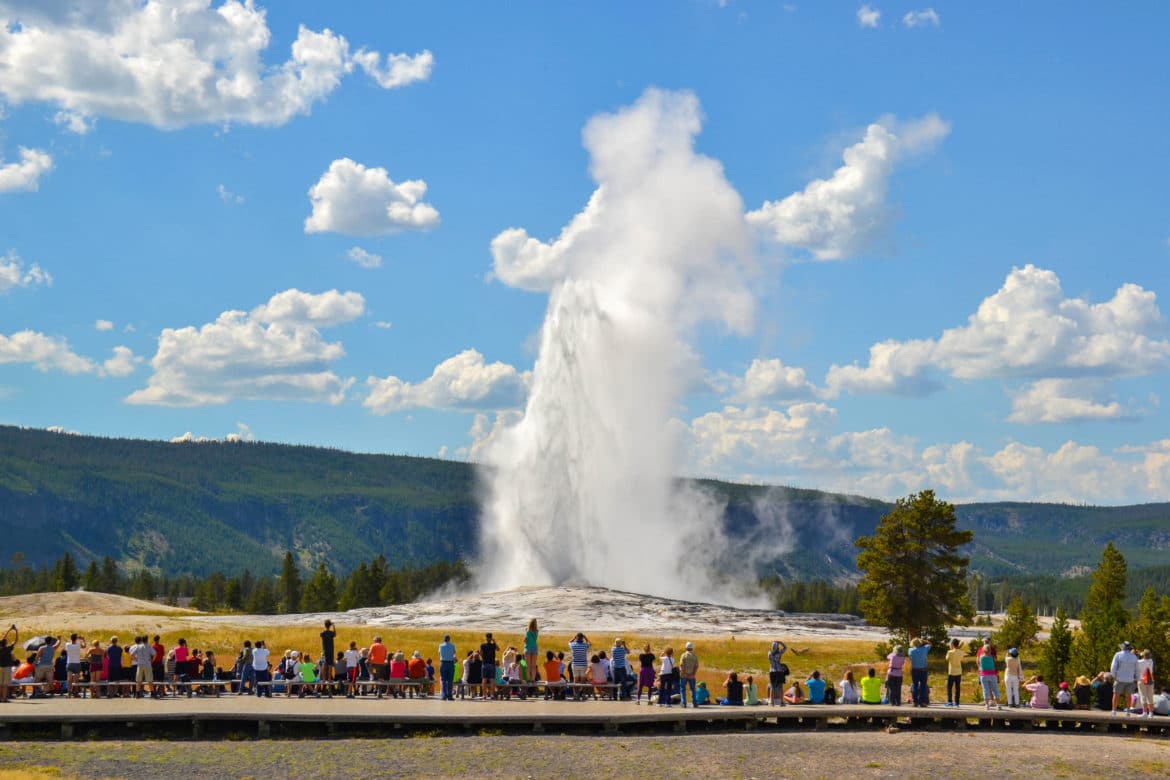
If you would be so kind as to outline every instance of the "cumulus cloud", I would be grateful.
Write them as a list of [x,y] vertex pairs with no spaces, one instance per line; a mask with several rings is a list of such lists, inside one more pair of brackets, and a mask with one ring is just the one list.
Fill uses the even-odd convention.
[[222,183],[216,186],[216,191],[221,201],[226,204],[231,205],[242,205],[245,201],[244,197],[228,190]]
[[799,403],[785,409],[727,407],[687,422],[675,421],[689,457],[688,468],[694,473],[731,479],[814,486],[818,488],[890,499],[930,486],[954,501],[1016,500],[1101,503],[1164,500],[1170,481],[1170,440],[1119,448],[1112,452],[1070,441],[1050,450],[1012,440],[996,451],[985,451],[967,441],[922,445],[913,437],[899,434],[887,428],[838,432],[836,410],[821,403]]
[[[20,158],[19,162],[4,163],[0,157],[0,193],[18,191],[38,191],[40,178],[54,167],[52,157],[44,151],[23,147],[18,148]],[[0,67],[1,74],[4,68]],[[0,30],[0,36],[4,35]]]
[[436,366],[431,376],[419,383],[413,384],[392,376],[381,379],[372,376],[366,380],[370,391],[362,404],[372,412],[380,415],[417,408],[472,410],[495,410],[516,408],[524,404],[530,377],[529,372],[519,372],[513,366],[500,362],[488,364],[481,353],[474,349],[468,349],[444,361]]
[[54,124],[78,135],[85,135],[92,131],[96,123],[95,119],[73,111],[67,111],[63,110],[56,113],[53,118]]
[[233,123],[279,126],[325,99],[356,66],[367,72],[383,88],[396,88],[429,77],[433,59],[428,51],[417,55],[389,54],[383,67],[380,54],[362,49],[352,55],[346,38],[326,28],[319,32],[300,26],[287,61],[277,64],[262,60],[271,39],[265,12],[250,0],[110,0],[70,7],[60,3],[0,2],[0,95],[14,105],[36,100],[55,104],[63,113],[62,125],[79,129],[97,115],[169,129],[204,123]]
[[786,402],[815,399],[821,395],[821,391],[809,380],[804,369],[785,365],[781,359],[754,359],[742,377],[731,377],[721,376],[716,379],[715,385],[730,385],[731,395],[729,401],[752,404],[762,402]]
[[353,246],[347,253],[348,259],[363,268],[370,269],[375,269],[381,267],[383,258],[377,254],[371,253],[358,246]]
[[78,374],[91,373],[97,370],[96,364],[91,360],[74,353],[65,339],[48,336],[42,333],[29,330],[23,330],[8,336],[0,334],[0,364],[9,363],[27,363],[42,371],[55,370],[70,374]]
[[103,319],[96,320],[94,325],[95,329],[102,332],[114,330],[114,323],[111,321]]
[[868,5],[863,5],[858,9],[856,14],[858,23],[861,27],[876,29],[879,25],[881,15],[881,11]]
[[0,255],[0,294],[4,294],[15,288],[23,288],[41,285],[52,286],[52,276],[37,264],[26,265],[22,259],[11,249],[6,255]]
[[143,361],[142,357],[136,356],[130,348],[123,346],[118,346],[113,349],[114,354],[102,364],[100,371],[103,376],[122,377],[127,376],[134,372],[139,364]]
[[469,433],[470,444],[466,447],[461,447],[456,450],[457,456],[475,461],[481,461],[500,440],[504,433],[514,428],[523,418],[523,413],[518,410],[506,410],[496,412],[494,416],[484,413],[475,414]]
[[922,10],[913,10],[906,13],[903,17],[903,23],[906,27],[910,28],[930,26],[936,27],[940,26],[941,21],[937,12],[933,8],[929,7]]
[[364,313],[365,301],[359,293],[332,290],[318,295],[292,289],[277,294],[250,312],[234,310],[224,312],[213,322],[197,327],[167,328],[159,335],[157,351],[151,362],[153,372],[145,386],[125,398],[128,403],[176,406],[196,406],[226,403],[236,399],[261,400],[289,400],[340,403],[353,380],[340,378],[330,367],[345,354],[341,343],[326,341],[319,330],[352,321]]
[[1019,391],[1012,394],[1012,410],[1008,421],[1023,423],[1062,423],[1126,418],[1135,415],[1115,400],[1110,399],[1108,383],[1098,380],[1045,379],[1030,383]]
[[[882,342],[871,346],[868,366],[831,366],[825,381],[832,392],[921,394],[938,388],[930,372],[938,371],[960,379],[1012,378],[1039,379],[1140,376],[1170,368],[1170,341],[1166,337],[1166,324],[1153,293],[1133,284],[1125,284],[1105,303],[1091,303],[1085,299],[1065,297],[1056,273],[1030,265],[1012,270],[999,291],[985,299],[964,326],[945,330],[940,338]],[[1058,385],[1049,384],[1022,397],[1018,419],[1075,418],[1065,396],[1064,410],[1044,414],[1037,407],[1046,397],[1056,402]],[[1092,404],[1080,407],[1080,418],[1115,415],[1108,405]]]
[[898,162],[910,156],[929,152],[950,133],[950,125],[934,113],[918,119],[902,122],[890,119],[869,125],[862,140],[844,151],[844,163],[829,178],[813,180],[803,190],[778,201],[766,201],[759,209],[748,214],[746,219],[767,238],[780,244],[807,251],[818,260],[839,260],[862,251],[888,230],[894,214],[885,202],[889,181]]
[[428,187],[423,180],[410,180],[395,184],[385,168],[369,168],[348,158],[333,161],[321,179],[308,190],[313,212],[304,222],[305,233],[334,232],[352,235],[373,235],[394,233],[410,229],[427,229],[439,225],[439,211],[421,200]]

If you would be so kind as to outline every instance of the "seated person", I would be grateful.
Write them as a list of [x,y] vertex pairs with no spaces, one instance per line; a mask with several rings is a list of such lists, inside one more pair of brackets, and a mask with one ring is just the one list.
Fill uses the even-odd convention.
[[867,676],[862,678],[860,682],[861,694],[861,702],[865,704],[881,704],[882,700],[882,680],[876,676],[875,669],[870,666]]
[[743,692],[744,684],[738,680],[737,672],[732,671],[723,685],[726,690],[726,696],[719,701],[720,705],[727,706],[742,706],[744,703]]
[[744,691],[744,700],[746,706],[755,706],[759,704],[757,684],[756,686],[753,676],[749,675],[745,684]]
[[819,671],[814,670],[811,677],[805,682],[808,690],[808,704],[823,704],[825,701],[825,682],[821,679]]
[[1153,710],[1155,715],[1166,716],[1170,716],[1170,692],[1167,688],[1163,688],[1159,694],[1155,695],[1153,702]]
[[553,651],[546,651],[546,660],[543,666],[544,671],[543,674],[546,686],[546,699],[558,694],[558,690],[564,686],[564,681],[561,675],[560,664]]
[[792,686],[784,693],[784,701],[790,704],[800,704],[804,702],[805,696],[803,689],[798,681],[794,681]]
[[407,665],[407,672],[410,682],[418,684],[417,688],[411,688],[410,692],[412,696],[417,695],[421,697],[425,695],[426,668],[426,664],[419,651],[415,649]]
[[859,688],[854,679],[852,670],[848,670],[840,683],[841,693],[839,701],[843,704],[856,704],[860,702]]
[[1053,708],[1059,710],[1069,710],[1073,709],[1072,696],[1069,686],[1067,682],[1062,681],[1059,686],[1055,701]]
[[1082,675],[1075,679],[1075,684],[1073,688],[1073,695],[1077,709],[1090,709],[1092,701],[1092,686],[1088,678]]
[[1049,702],[1049,689],[1042,676],[1038,674],[1030,678],[1024,687],[1033,694],[1030,703],[1030,707],[1034,709],[1048,709],[1050,705]]
[[1091,685],[1094,696],[1094,708],[1099,710],[1112,711],[1113,707],[1113,678],[1111,673],[1101,671],[1093,681]]
[[694,705],[698,706],[710,703],[710,695],[706,683],[703,681],[699,681],[697,687],[693,701]]
[[[305,653],[300,657],[300,662],[297,667],[297,678],[300,682],[308,684],[299,686],[299,697],[304,698],[310,691],[315,697],[320,697],[320,692],[314,684],[317,680],[316,667],[312,661],[309,653]],[[289,695],[291,696],[293,686],[289,686]]]

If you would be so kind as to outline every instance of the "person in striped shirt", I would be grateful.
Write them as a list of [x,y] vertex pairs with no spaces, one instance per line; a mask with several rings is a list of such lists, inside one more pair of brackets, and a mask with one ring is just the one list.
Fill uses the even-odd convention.
[[625,691],[625,685],[627,674],[627,663],[628,649],[622,638],[615,638],[611,653],[611,668],[612,682],[614,686],[611,698],[617,699],[620,694],[623,699],[628,699],[628,695]]

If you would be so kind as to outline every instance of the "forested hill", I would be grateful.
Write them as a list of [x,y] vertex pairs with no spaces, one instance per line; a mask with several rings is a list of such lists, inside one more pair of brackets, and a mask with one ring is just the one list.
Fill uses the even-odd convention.
[[[32,565],[47,564],[69,551],[82,563],[108,555],[128,569],[143,565],[168,575],[276,571],[285,549],[293,549],[306,569],[321,561],[342,572],[383,553],[392,567],[475,557],[478,518],[473,467],[462,462],[398,456],[356,454],[330,449],[262,443],[187,442],[179,443],[90,437],[0,426],[0,539],[4,539],[2,567],[18,552]],[[1001,503],[959,506],[960,523],[976,531],[971,553],[973,566],[990,574],[1023,573],[1070,574],[1096,564],[1105,541],[1113,541],[1135,568],[1164,562],[1170,539],[1170,504],[1102,508],[1048,504]],[[787,552],[766,558],[761,573],[776,573],[787,579],[839,578],[853,576],[854,538],[870,533],[889,505],[880,501],[807,490],[702,482],[729,502],[724,521],[726,535],[746,546],[782,543]]]

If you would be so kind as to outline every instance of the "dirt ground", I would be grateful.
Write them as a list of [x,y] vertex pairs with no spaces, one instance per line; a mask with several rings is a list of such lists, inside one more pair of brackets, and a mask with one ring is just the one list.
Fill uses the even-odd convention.
[[8,770],[39,769],[59,777],[109,778],[151,778],[185,776],[205,778],[283,777],[302,778],[364,776],[428,778],[435,777],[594,778],[612,776],[707,778],[758,778],[923,777],[978,778],[1001,776],[1076,778],[1110,776],[1170,776],[1170,740],[1113,736],[1047,735],[1020,733],[963,734],[922,732],[813,733],[652,736],[482,736],[365,740],[226,742],[9,743],[0,746],[0,766]]

